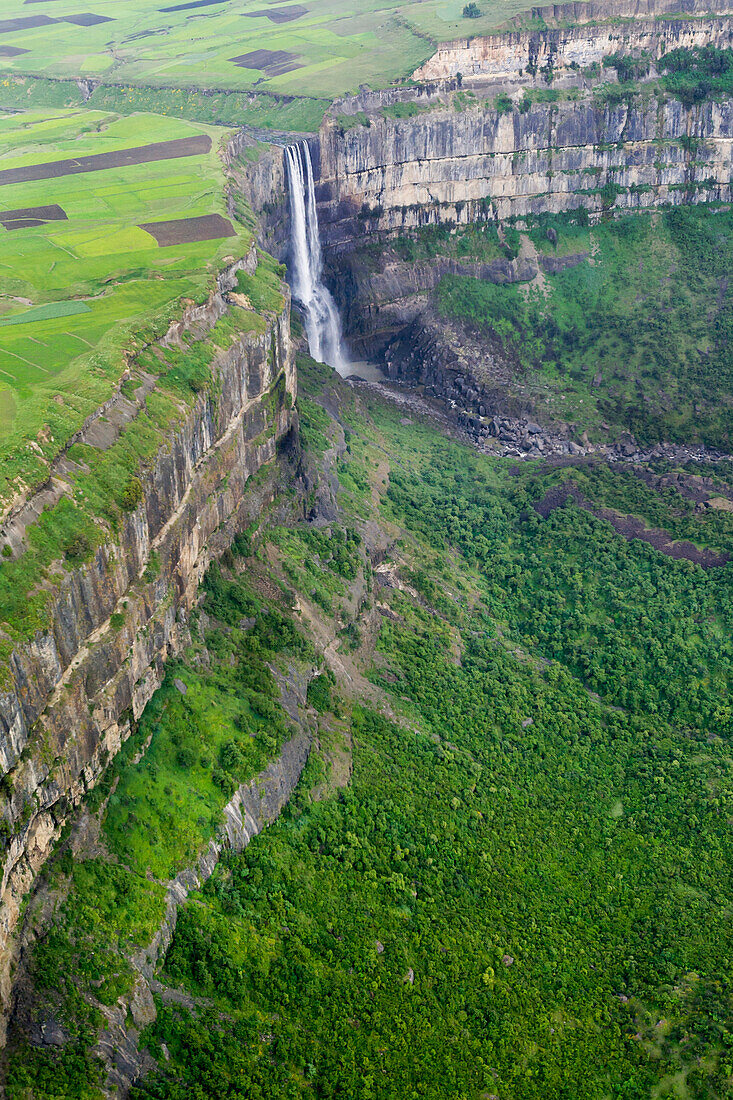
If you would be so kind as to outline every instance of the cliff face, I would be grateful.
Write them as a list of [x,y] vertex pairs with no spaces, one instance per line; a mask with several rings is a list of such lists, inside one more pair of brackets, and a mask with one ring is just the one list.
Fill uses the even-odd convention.
[[290,229],[289,206],[283,146],[294,140],[294,135],[268,133],[260,135],[268,144],[259,143],[250,133],[239,132],[229,145],[229,169],[241,192],[246,195],[250,205],[257,214],[256,230],[259,244],[272,255],[283,261],[286,257],[289,247]]
[[[228,546],[237,529],[237,517],[247,479],[275,455],[277,443],[291,429],[296,381],[287,302],[282,313],[259,332],[241,332],[215,356],[211,391],[200,394],[181,422],[167,434],[150,466],[140,475],[144,497],[137,508],[126,516],[115,541],[100,547],[89,564],[65,575],[55,596],[47,630],[13,652],[10,662],[11,689],[0,695],[0,756],[4,771],[5,816],[12,834],[4,853],[0,907],[0,993],[7,1004],[13,947],[11,939],[22,901],[72,809],[101,774],[160,683],[166,657],[177,652],[187,641],[186,619],[208,564]],[[232,280],[226,276],[206,306],[190,310],[165,338],[175,342],[187,328],[199,336],[228,309],[221,292]]]
[[[491,283],[502,284],[531,281],[541,274],[554,273],[587,260],[587,252],[557,257],[536,254],[519,256],[515,259],[501,258],[483,262],[440,256],[412,261],[401,259],[385,241],[377,260],[355,249],[338,255],[333,261],[336,271],[335,288],[351,346],[368,358],[381,355],[392,340],[424,312],[430,294],[445,275],[471,276]],[[414,344],[413,360],[421,355],[422,344]],[[414,343],[414,332],[408,328],[407,344]],[[423,382],[416,374],[412,380]]]
[[532,22],[553,25],[579,24],[612,19],[639,19],[667,14],[690,17],[705,16],[713,12],[720,15],[733,13],[733,6],[729,0],[615,0],[611,3],[606,0],[576,0],[568,3],[531,7],[527,17],[518,16],[513,22],[521,26],[528,19]]
[[488,83],[527,83],[527,77],[542,69],[552,69],[555,80],[567,71],[602,63],[605,57],[618,52],[637,55],[645,54],[651,61],[674,49],[711,45],[720,48],[730,48],[733,37],[733,26],[729,17],[693,19],[637,19],[630,23],[605,23],[514,32],[454,41],[440,46],[436,54],[413,74],[416,81],[438,81],[455,80],[460,72],[464,85],[477,86]]
[[502,218],[584,207],[599,213],[608,202],[607,184],[613,185],[612,206],[631,208],[731,198],[730,168],[733,139],[732,103],[709,101],[687,110],[679,101],[650,98],[644,103],[597,106],[591,100],[536,104],[525,113],[478,108],[461,112],[435,109],[403,121],[377,117],[344,133],[335,120],[327,120],[320,134],[319,214],[327,243],[338,248],[362,237],[365,230],[388,231],[442,222],[469,223],[494,215]]
[[[389,233],[432,224],[463,223],[585,208],[595,215],[608,208],[631,209],[730,199],[733,110],[730,100],[709,100],[688,109],[676,100],[646,92],[615,103],[598,102],[590,91],[549,103],[535,102],[528,110],[499,113],[489,101],[458,109],[450,93],[434,84],[417,89],[368,92],[337,104],[310,145],[316,174],[318,207],[323,241],[330,250],[342,251],[363,242],[365,234]],[[287,191],[281,148],[272,146],[258,161],[242,168],[242,182],[260,219],[260,241],[282,259],[289,247]],[[410,118],[393,118],[394,105],[413,103],[417,112]],[[591,28],[575,28],[562,34],[584,36]],[[359,123],[344,127],[344,116],[358,115]]]

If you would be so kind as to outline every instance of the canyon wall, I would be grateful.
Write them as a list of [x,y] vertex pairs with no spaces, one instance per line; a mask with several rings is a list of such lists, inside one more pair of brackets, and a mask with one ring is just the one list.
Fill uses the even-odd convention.
[[[359,358],[381,357],[387,345],[423,314],[430,295],[445,275],[469,276],[497,284],[532,281],[540,274],[553,274],[587,260],[587,253],[582,252],[558,257],[542,254],[522,255],[513,260],[503,257],[488,261],[462,260],[440,255],[416,260],[405,260],[386,241],[380,247],[378,257],[356,249],[343,252],[333,259],[337,272],[335,287],[350,345]],[[415,344],[415,355],[422,355],[422,343]],[[432,355],[425,354],[425,363],[431,362]],[[408,340],[415,341],[414,333]]]
[[265,140],[260,141],[249,131],[240,131],[228,145],[228,169],[238,191],[247,197],[247,201],[257,216],[256,232],[260,246],[281,261],[286,259],[290,238],[290,222],[286,172],[284,157],[284,146],[295,139],[295,135],[259,134]]
[[401,121],[379,115],[344,132],[335,118],[327,119],[320,133],[319,213],[326,243],[337,250],[363,238],[365,231],[392,232],[434,223],[463,223],[584,207],[595,214],[611,207],[634,208],[731,198],[732,102],[707,101],[687,110],[679,101],[651,96],[611,105],[597,105],[592,98],[535,104],[523,113],[516,109],[503,113],[483,104],[460,112],[443,106]]
[[[10,688],[0,693],[0,757],[3,761],[4,818],[11,834],[3,855],[0,907],[0,1000],[8,1004],[14,948],[12,937],[24,897],[73,809],[101,775],[162,680],[164,661],[188,644],[187,617],[209,562],[227,548],[239,528],[248,478],[275,456],[278,443],[293,426],[296,380],[287,295],[282,313],[248,331],[241,331],[215,354],[212,385],[194,400],[175,427],[162,434],[157,454],[140,474],[142,501],[123,520],[115,540],[99,547],[90,563],[64,574],[54,593],[48,628],[14,650],[9,664]],[[161,343],[202,338],[229,308],[225,293],[234,280],[229,272],[204,307],[191,307]],[[236,267],[257,265],[254,251]]]
[[527,24],[566,25],[615,20],[635,20],[663,15],[670,16],[700,17],[712,14],[733,14],[733,3],[729,0],[612,0],[575,0],[568,3],[532,7],[526,16],[520,15],[511,20],[512,24],[521,27]]
[[693,19],[638,19],[632,22],[614,22],[513,32],[459,40],[441,45],[436,53],[413,74],[416,81],[427,82],[462,80],[463,86],[476,87],[486,84],[525,84],[541,70],[553,72],[553,84],[560,76],[574,74],[574,70],[602,64],[605,57],[617,53],[647,56],[652,62],[673,49],[712,45],[720,49],[730,48],[733,41],[733,22],[728,15],[720,17],[705,17]]
[[[508,33],[445,46],[418,72],[423,84],[361,93],[334,103],[317,136],[309,139],[317,180],[318,207],[323,239],[331,254],[362,243],[365,235],[390,234],[432,224],[460,224],[584,208],[596,217],[610,209],[730,200],[733,121],[730,99],[712,97],[689,108],[649,83],[616,94],[580,75],[580,67],[614,52],[658,55],[667,49],[713,42],[720,48],[733,47],[733,19],[715,12],[708,19],[661,18],[632,23],[610,21],[601,24]],[[261,242],[281,258],[287,257],[289,216],[281,147],[269,146],[255,162],[240,164],[241,180],[260,219]],[[457,91],[456,71],[468,72],[465,58],[455,59],[454,50],[469,50],[482,79],[495,83],[491,96]],[[537,68],[549,64],[566,66],[548,89]],[[600,83],[616,79],[616,71],[600,68]],[[512,93],[496,108],[495,93]]]

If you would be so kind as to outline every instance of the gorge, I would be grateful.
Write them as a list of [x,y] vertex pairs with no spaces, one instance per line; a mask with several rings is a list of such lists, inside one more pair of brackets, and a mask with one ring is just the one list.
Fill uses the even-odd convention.
[[[729,867],[733,394],[732,96],[722,86],[733,33],[727,0],[625,0],[538,8],[495,33],[443,43],[404,81],[332,100],[316,132],[243,127],[221,141],[222,191],[217,209],[249,242],[229,237],[208,265],[209,292],[178,301],[165,328],[133,349],[112,395],[46,463],[46,427],[27,443],[44,474],[18,484],[0,519],[1,568],[19,568],[52,509],[77,500],[105,463],[121,470],[95,542],[68,541],[43,573],[23,575],[30,599],[44,593],[42,616],[0,620],[0,760],[4,851],[0,905],[0,1008],[9,1039],[2,1070],[10,1098],[200,1097],[405,1096],[535,1099],[686,1094],[712,1100],[729,1088]],[[392,386],[355,381],[353,358],[379,361]],[[669,53],[680,50],[687,70],[666,67]]]

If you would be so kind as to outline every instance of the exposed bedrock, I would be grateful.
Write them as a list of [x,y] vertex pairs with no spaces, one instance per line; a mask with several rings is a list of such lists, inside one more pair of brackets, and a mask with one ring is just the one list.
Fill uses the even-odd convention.
[[239,131],[227,146],[229,172],[235,183],[232,202],[237,189],[244,195],[257,216],[257,231],[259,244],[282,262],[287,256],[290,234],[289,215],[284,154],[284,145],[295,139],[295,135],[267,135],[270,144],[259,143],[249,131]]
[[101,546],[90,563],[64,576],[53,599],[48,628],[14,651],[9,664],[13,687],[0,695],[0,758],[3,768],[4,815],[12,834],[4,853],[0,907],[0,996],[7,1006],[13,950],[11,935],[18,921],[21,903],[72,809],[102,773],[161,682],[165,659],[187,643],[186,615],[196,600],[198,587],[211,560],[225,550],[235,535],[249,477],[275,456],[278,443],[291,429],[296,381],[287,307],[262,335],[244,332],[216,356],[212,391],[200,395],[175,428],[163,438],[155,459],[141,475],[143,502],[126,516],[116,539]]
[[604,58],[618,52],[645,56],[653,61],[672,49],[712,45],[718,48],[729,48],[733,39],[733,26],[729,17],[730,5],[723,2],[720,15],[693,18],[636,18],[631,22],[601,22],[580,26],[543,27],[532,31],[520,31],[458,40],[441,45],[435,54],[414,73],[415,80],[431,82],[457,79],[459,72],[464,85],[470,86],[493,83],[525,82],[538,71],[552,69],[554,81],[566,71],[603,63]]
[[677,15],[689,17],[705,16],[714,13],[718,15],[733,13],[733,4],[728,0],[611,0],[576,0],[566,3],[532,7],[526,16],[517,16],[513,22],[521,26],[529,19],[535,22],[543,22],[549,26],[560,24],[583,23],[616,19],[638,19],[662,15]]
[[[309,140],[316,174],[319,218],[326,251],[344,251],[377,233],[391,233],[432,224],[457,224],[585,208],[595,217],[611,207],[618,210],[731,199],[731,158],[733,151],[733,109],[730,100],[710,100],[688,108],[674,98],[658,98],[648,92],[615,105],[598,105],[590,92],[578,99],[532,105],[528,110],[499,113],[489,101],[458,111],[434,94],[422,97],[431,108],[410,118],[395,119],[377,109],[364,116],[369,122],[344,129],[338,111],[349,106],[344,102],[325,119],[318,136]],[[236,171],[258,217],[260,243],[280,258],[288,258],[289,217],[282,147],[270,146],[255,164],[240,164]],[[395,92],[383,92],[385,103],[392,103]],[[409,93],[420,102],[421,92]],[[381,93],[368,93],[376,101]]]
[[431,224],[471,222],[584,207],[594,214],[611,205],[621,209],[731,198],[730,170],[733,141],[733,112],[730,101],[703,103],[687,110],[679,101],[650,98],[645,102],[597,107],[591,99],[534,105],[528,111],[500,114],[490,106],[459,112],[437,108],[407,120],[372,116],[369,126],[357,126],[344,132],[334,117],[325,121],[320,134],[319,214],[326,243],[334,249],[346,248],[369,232],[398,230]]
[[463,260],[440,256],[414,261],[402,260],[386,240],[367,253],[356,249],[335,254],[332,258],[333,285],[352,348],[367,358],[381,355],[392,340],[419,317],[426,308],[430,293],[446,274],[471,276],[497,284],[531,281],[540,273],[554,273],[582,262],[588,255],[584,252],[557,257],[545,254],[520,256],[515,259],[499,258],[486,262]]
[[426,393],[439,398],[469,417],[503,416],[517,418],[530,416],[533,407],[531,399],[523,393],[516,365],[501,342],[472,337],[467,331],[437,318],[427,309],[385,349],[385,365],[390,379],[422,386]]

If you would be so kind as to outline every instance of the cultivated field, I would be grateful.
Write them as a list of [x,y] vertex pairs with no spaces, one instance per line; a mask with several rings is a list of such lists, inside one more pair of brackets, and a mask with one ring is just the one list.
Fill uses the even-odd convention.
[[[180,314],[180,298],[204,300],[226,255],[240,256],[249,244],[248,232],[227,218],[220,150],[221,131],[154,115],[119,116],[97,112],[38,113],[0,118],[0,497],[4,496],[9,479],[24,478],[41,450],[48,459],[90,413],[109,396],[124,367],[123,350],[142,344],[147,334],[163,333],[170,317]],[[32,455],[26,441],[34,440]]]
[[262,90],[297,96],[332,97],[355,90],[364,82],[377,87],[409,74],[433,52],[437,42],[493,29],[526,7],[526,0],[481,0],[481,18],[463,19],[464,0],[419,0],[413,4],[381,0],[314,0],[289,4],[256,0],[122,0],[91,0],[81,5],[75,0],[4,0],[0,25],[0,65],[8,71],[46,76],[99,78],[103,81],[164,86]]

